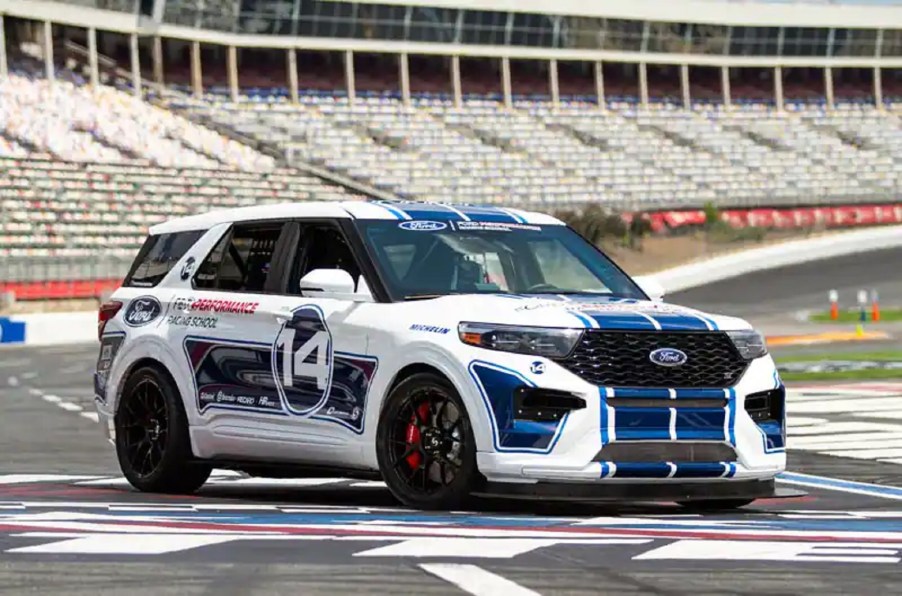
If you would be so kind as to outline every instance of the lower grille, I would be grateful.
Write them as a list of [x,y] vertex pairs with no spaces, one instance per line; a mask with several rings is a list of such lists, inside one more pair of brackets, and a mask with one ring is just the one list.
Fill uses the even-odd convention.
[[[735,385],[749,365],[737,351],[729,337],[724,332],[664,332],[587,330],[571,355],[557,362],[592,385],[611,387],[723,388]],[[649,357],[652,352],[662,348],[678,349],[687,355],[685,363],[679,366],[663,366],[653,363]]]
[[737,458],[733,448],[723,443],[703,442],[653,442],[649,441],[633,442],[615,442],[603,447],[593,461],[612,461],[642,463],[649,463],[669,461],[690,462],[735,462]]

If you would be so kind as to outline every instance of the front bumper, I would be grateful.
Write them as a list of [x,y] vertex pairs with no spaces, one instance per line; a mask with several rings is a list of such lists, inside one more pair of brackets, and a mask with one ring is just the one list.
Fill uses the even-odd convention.
[[[549,483],[554,485],[669,486],[687,500],[694,491],[730,490],[749,491],[758,499],[759,482],[769,482],[785,468],[785,404],[780,403],[772,419],[752,419],[745,397],[768,392],[783,396],[782,385],[769,355],[751,362],[739,383],[727,389],[648,389],[595,387],[550,360],[537,367],[535,357],[492,353],[492,362],[473,360],[469,362],[468,397],[476,411],[487,415],[474,422],[478,446],[477,461],[480,472],[492,483],[503,483],[505,493]],[[523,420],[514,397],[518,387],[525,386],[568,393],[585,402],[585,407],[574,409],[555,420]],[[617,492],[616,488],[598,488]]]
[[553,499],[560,500],[620,501],[675,502],[760,499],[765,498],[786,498],[800,496],[799,491],[777,489],[773,479],[766,480],[749,480],[715,483],[693,483],[679,482],[657,483],[620,483],[606,482],[590,484],[540,482],[529,484],[498,483],[490,482],[477,492],[480,496],[486,496]]

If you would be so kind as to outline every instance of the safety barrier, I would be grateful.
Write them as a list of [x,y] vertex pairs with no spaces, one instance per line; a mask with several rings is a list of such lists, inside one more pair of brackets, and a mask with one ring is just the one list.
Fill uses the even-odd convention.
[[719,256],[658,272],[652,275],[670,293],[716,282],[755,272],[773,269],[841,256],[902,246],[902,225],[827,234],[818,237],[781,243]]
[[[902,225],[837,233],[737,252],[666,270],[653,275],[669,293],[755,272],[852,254],[902,246]],[[30,345],[42,345],[96,341],[96,329],[97,321],[95,312],[55,313],[0,317],[0,343],[16,343]]]
[[[846,228],[895,224],[902,224],[902,204],[883,204],[881,205],[854,205],[811,207],[741,209],[729,209],[721,211],[721,219],[738,229],[753,227],[784,230],[789,229]],[[701,210],[671,210],[649,213],[649,220],[653,231],[660,232],[688,227],[702,227],[706,222],[705,212]]]
[[0,317],[0,344],[48,345],[74,343],[84,343],[96,341],[97,337],[97,313],[92,311],[84,312],[46,313]]

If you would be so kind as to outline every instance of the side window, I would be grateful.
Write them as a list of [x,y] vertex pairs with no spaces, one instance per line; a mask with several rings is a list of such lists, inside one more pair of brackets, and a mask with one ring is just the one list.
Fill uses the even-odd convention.
[[300,241],[289,290],[293,294],[299,294],[299,281],[308,273],[317,269],[341,269],[348,272],[357,283],[362,274],[359,264],[350,246],[339,228],[331,224],[310,223],[302,224]]
[[198,269],[194,279],[195,287],[199,289],[263,293],[272,264],[273,254],[283,226],[279,224],[256,224],[236,225],[217,244]]
[[140,250],[124,283],[128,287],[153,287],[160,283],[173,267],[206,231],[201,230],[149,236]]

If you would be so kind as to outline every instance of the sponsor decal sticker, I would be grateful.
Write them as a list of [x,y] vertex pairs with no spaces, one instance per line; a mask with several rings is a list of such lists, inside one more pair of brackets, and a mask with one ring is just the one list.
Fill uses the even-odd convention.
[[181,270],[180,275],[181,280],[186,280],[194,273],[196,261],[194,257],[189,257],[186,261]]
[[450,328],[443,327],[430,325],[418,324],[412,324],[409,329],[413,331],[418,331],[431,333],[442,334],[446,334],[450,332]]
[[530,372],[534,374],[539,375],[543,374],[546,370],[545,363],[541,361],[533,361],[530,366]]
[[146,325],[152,322],[159,317],[163,310],[161,304],[155,297],[149,296],[143,296],[134,299],[130,302],[124,316],[124,320],[127,325],[131,327],[138,327]]
[[254,314],[259,306],[259,302],[212,299],[199,299],[188,296],[189,297],[175,296],[172,301],[172,310],[175,312],[187,313],[192,312],[202,312],[223,313],[243,315],[249,315]]
[[167,319],[167,323],[174,326],[194,328],[213,329],[217,328],[218,320],[216,317],[204,317],[176,314],[174,315],[169,315]]
[[448,224],[444,222],[432,221],[412,220],[403,222],[397,225],[399,228],[410,231],[428,231],[426,232],[445,230],[448,226]]
[[454,223],[459,231],[485,230],[492,231],[530,231],[541,232],[542,228],[539,226],[523,224],[499,222],[458,221]]
[[202,406],[213,404],[224,405],[242,406],[246,407],[281,410],[281,405],[278,400],[270,396],[264,395],[243,395],[225,389],[213,387],[208,387],[200,389],[199,398]]

